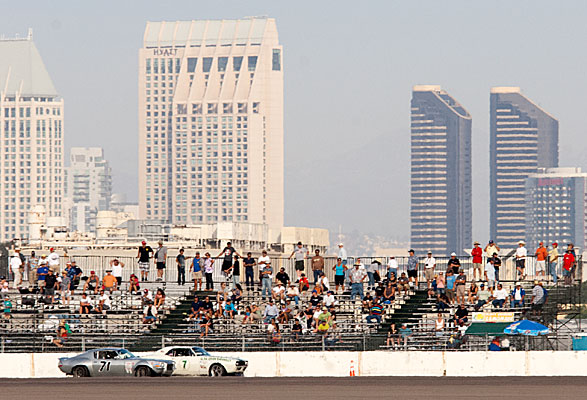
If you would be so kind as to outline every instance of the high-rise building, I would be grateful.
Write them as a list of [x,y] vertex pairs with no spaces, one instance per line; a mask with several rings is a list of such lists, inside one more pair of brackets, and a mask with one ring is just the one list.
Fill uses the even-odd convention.
[[472,246],[472,192],[471,169],[471,116],[458,102],[439,86],[419,85],[413,88],[411,104],[411,245],[418,255],[423,255],[428,251],[432,251],[434,255],[447,255],[453,251],[459,253]]
[[267,224],[273,228],[281,228],[283,224],[283,76],[282,47],[279,43],[275,19],[255,17],[236,20],[216,20],[148,22],[144,34],[144,46],[139,52],[139,198],[140,218],[166,221],[176,224],[210,223],[220,221],[242,221]]
[[95,219],[98,211],[108,210],[112,194],[112,173],[108,162],[104,157],[104,152],[102,148],[96,147],[85,148],[81,147],[73,147],[70,151],[70,165],[65,168],[65,203],[69,221],[69,228],[74,231],[95,232]]
[[0,39],[0,232],[0,240],[28,237],[28,213],[31,207],[36,206],[44,208],[48,218],[62,218],[63,172],[63,117],[64,103],[54,86],[50,76],[32,39],[31,30],[26,38]]
[[580,168],[542,168],[538,173],[530,174],[526,181],[526,241],[530,249],[536,248],[541,240],[547,246],[557,241],[561,246],[571,243],[584,250],[586,235],[587,173],[582,173]]
[[490,100],[490,236],[501,248],[515,248],[518,241],[525,238],[525,179],[540,168],[558,167],[558,121],[548,113],[521,93],[519,87],[496,87],[491,89]]

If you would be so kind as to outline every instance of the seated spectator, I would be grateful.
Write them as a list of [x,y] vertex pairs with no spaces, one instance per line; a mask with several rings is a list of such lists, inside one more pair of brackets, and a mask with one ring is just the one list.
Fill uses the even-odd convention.
[[324,305],[329,308],[334,306],[339,302],[337,302],[333,291],[328,291],[324,297],[323,300]]
[[229,297],[229,293],[226,282],[222,282],[220,288],[217,292],[216,300],[217,304],[221,304],[222,303]]
[[406,275],[405,272],[402,272],[400,278],[398,279],[397,286],[398,294],[401,294],[402,289],[406,295],[409,293],[410,286],[409,285],[409,279]]
[[295,302],[296,306],[299,304],[299,293],[300,295],[298,288],[295,284],[290,284],[286,292],[286,297],[288,300],[292,300]]
[[154,303],[155,307],[159,309],[160,308],[164,306],[165,300],[166,299],[165,292],[162,290],[164,289],[158,288],[155,296]]
[[278,316],[279,315],[279,311],[271,298],[269,302],[266,307],[263,316],[263,323],[268,324],[272,321],[270,320],[275,320]]
[[256,321],[261,321],[263,318],[261,310],[255,302],[253,302],[250,307],[251,309],[251,316],[250,316],[253,322]]
[[300,336],[302,336],[303,332],[303,329],[299,319],[296,319],[293,325],[291,330],[292,336],[294,340],[299,340]]
[[243,291],[241,286],[238,282],[232,291],[232,294],[231,299],[235,307],[239,305],[243,298]]
[[468,311],[464,304],[460,304],[456,311],[455,310],[454,320],[453,318],[455,325],[457,325],[463,327],[468,321]]
[[279,272],[276,275],[276,283],[281,282],[284,287],[288,285],[290,283],[290,279],[289,275],[285,272],[285,268],[281,267]]
[[253,322],[252,314],[252,310],[250,306],[246,306],[243,319],[242,318],[242,323],[245,324],[252,324]]
[[399,346],[400,344],[400,336],[395,323],[392,323],[389,330],[387,335],[386,346],[389,347],[395,347],[395,345]]
[[97,313],[101,313],[106,316],[106,312],[111,309],[111,300],[109,295],[107,294],[102,290],[100,292],[100,296],[98,300],[98,304],[96,308]]
[[13,305],[8,295],[4,297],[3,304],[3,318],[8,321],[11,319],[11,316]]
[[404,346],[407,346],[408,340],[413,334],[413,331],[409,328],[407,326],[404,322],[399,329],[399,334]]
[[286,296],[285,295],[285,288],[282,282],[278,281],[276,286],[272,289],[272,298],[276,301],[284,300]]
[[319,314],[318,319],[318,321],[326,321],[330,323],[332,321],[333,317],[332,312],[331,314],[326,306],[324,306]]
[[276,319],[272,319],[268,329],[269,334],[271,343],[275,344],[275,345],[280,343],[281,341],[281,334],[279,326],[275,320]]
[[326,292],[331,289],[330,288],[328,279],[324,273],[325,272],[320,272],[320,275],[316,286],[316,290],[318,290],[318,293],[321,294]]
[[383,282],[379,281],[374,288],[375,297],[381,299],[383,298],[383,295],[385,291],[385,286]]
[[313,307],[317,307],[322,303],[322,299],[318,294],[316,290],[313,290],[312,294],[309,300],[309,302],[312,306]]
[[144,309],[143,316],[143,324],[151,324],[155,322],[157,318],[157,309],[153,304],[152,302],[149,302]]
[[130,276],[129,285],[129,290],[131,293],[132,294],[136,294],[140,292],[140,283],[138,278],[135,274],[131,274]]
[[147,289],[143,289],[143,294],[141,298],[141,302],[143,307],[153,302],[153,297],[152,292]]
[[106,274],[102,280],[103,290],[110,292],[116,291],[117,287],[117,279],[112,275],[111,270],[106,270]]
[[477,295],[477,302],[475,305],[475,311],[479,311],[479,309],[489,302],[490,299],[492,294],[490,290],[486,288],[484,283],[480,283],[480,288]]
[[472,282],[468,291],[468,296],[467,303],[470,304],[475,304],[477,300],[478,294],[479,289],[475,282]]
[[89,314],[92,308],[91,302],[86,293],[83,293],[81,298],[80,299],[80,304],[79,313],[82,314]]
[[310,286],[309,281],[306,276],[305,273],[302,273],[300,278],[299,281],[299,289],[300,293],[303,293],[309,290]]
[[330,350],[335,344],[340,342],[342,340],[341,333],[339,329],[337,323],[333,322],[330,328],[327,332],[324,342],[325,345],[327,350]]
[[437,295],[437,302],[436,307],[437,305],[437,311],[442,312],[448,309],[450,309],[450,302],[446,293],[441,294]]
[[311,306],[304,311],[304,316],[306,320],[306,323],[307,329],[311,329],[313,326],[314,321],[313,317],[315,312],[314,308]]
[[280,323],[285,324],[292,318],[292,309],[290,301],[289,300],[283,304],[282,303],[281,309],[280,307],[278,319]]
[[363,312],[369,312],[373,304],[373,300],[374,300],[370,292],[366,292],[368,293],[363,297],[362,302],[362,308]]
[[498,337],[495,337],[491,342],[488,348],[489,351],[500,351],[502,350],[500,346],[500,341]]
[[93,291],[95,295],[96,293],[97,295],[98,291],[100,285],[100,281],[98,277],[95,273],[95,271],[91,271],[89,276],[83,288],[84,292],[87,291]]
[[395,289],[392,285],[392,283],[388,281],[385,287],[385,289],[383,293],[383,302],[386,304],[392,304],[395,299]]
[[380,304],[376,301],[375,301],[370,309],[370,313],[369,314],[366,318],[366,323],[372,323],[375,319],[379,325],[382,321],[382,315],[384,311],[384,309],[381,304]]
[[209,333],[213,331],[213,326],[214,322],[213,317],[211,310],[209,311],[204,313],[200,323],[200,327],[201,333],[200,337],[206,337],[210,334]]
[[230,299],[227,299],[225,304],[223,313],[224,317],[230,319],[234,319],[234,314],[236,310],[234,306],[234,305]]
[[197,319],[201,310],[201,304],[199,300],[198,296],[195,296],[191,304],[190,313],[188,317],[188,321],[192,320],[193,319]]
[[498,284],[497,287],[498,289],[493,293],[493,297],[496,298],[492,301],[492,305],[496,308],[503,308],[506,301],[508,297],[508,292],[503,288],[502,284]]
[[441,313],[438,313],[437,319],[435,321],[435,332],[437,337],[442,336],[445,328],[445,322],[443,317]]
[[67,340],[68,334],[67,330],[64,323],[60,323],[60,324],[57,329],[56,339],[53,340],[53,343],[58,347],[63,347]]
[[514,289],[512,290],[510,295],[511,303],[511,307],[514,308],[520,307],[524,307],[525,290],[522,288],[520,282],[517,282]]
[[327,321],[323,320],[320,320],[317,325],[315,331],[314,329],[314,333],[321,335],[325,335],[328,331],[330,329],[330,325]]

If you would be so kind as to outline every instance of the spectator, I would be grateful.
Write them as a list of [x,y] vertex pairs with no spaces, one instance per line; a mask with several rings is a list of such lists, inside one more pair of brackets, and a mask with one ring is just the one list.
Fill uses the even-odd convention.
[[144,289],[141,299],[142,306],[143,306],[154,303],[153,302],[153,297],[152,293],[148,289]]
[[68,275],[70,279],[70,288],[72,291],[77,289],[78,286],[80,282],[83,272],[77,265],[77,264],[75,260],[71,260],[71,267],[68,271]]
[[20,257],[20,249],[15,247],[14,251],[14,255],[10,259],[10,267],[13,274],[14,279],[13,284],[13,288],[16,289],[22,284],[22,275],[21,270],[23,263]]
[[500,258],[498,257],[498,253],[494,253],[493,257],[492,258],[492,263],[494,268],[495,282],[499,282],[500,278],[499,277],[499,273],[502,262]]
[[398,291],[401,295],[401,291],[403,290],[406,296],[409,292],[409,280],[405,272],[402,272],[400,277],[397,282]]
[[314,278],[314,285],[316,285],[320,276],[324,271],[324,258],[320,255],[320,251],[321,250],[317,249],[315,250],[315,254],[311,259]]
[[272,289],[272,296],[275,301],[285,300],[286,296],[285,295],[285,288],[282,282],[278,281],[276,286]]
[[524,280],[526,275],[525,274],[525,263],[527,255],[527,250],[525,247],[525,242],[523,241],[519,241],[518,244],[518,248],[517,248],[515,253],[516,263],[516,268],[518,273],[519,279]]
[[524,307],[525,290],[522,288],[520,282],[517,282],[514,289],[512,291],[510,296],[511,302],[511,307],[513,308]]
[[461,268],[461,264],[459,259],[457,257],[455,252],[451,253],[451,257],[449,260],[447,264],[447,272],[449,271],[448,270],[452,270],[454,275],[456,276],[459,272]]
[[386,304],[391,304],[394,302],[395,298],[395,289],[392,285],[392,281],[388,281],[386,285],[385,289],[383,293],[383,303]]
[[399,329],[400,338],[402,339],[404,347],[407,346],[408,340],[413,334],[412,330],[409,328],[407,326],[404,322]]
[[455,277],[454,272],[451,268],[447,270],[446,283],[446,291],[447,297],[450,303],[451,304],[455,304],[456,296],[455,294],[456,290],[456,275]]
[[100,286],[100,281],[98,277],[95,273],[95,271],[91,271],[87,281],[86,282],[83,288],[84,292],[89,290],[94,292],[94,294],[97,294],[99,286]]
[[86,293],[82,293],[82,297],[80,299],[80,304],[79,313],[82,314],[89,314],[92,308],[92,306],[89,298],[88,298]]
[[380,262],[376,260],[372,260],[372,261],[366,269],[368,280],[368,285],[367,290],[374,290],[375,288],[376,278],[375,280],[376,274],[379,276],[378,271],[377,271],[380,264]]
[[276,275],[276,283],[279,282],[280,282],[284,285],[288,285],[290,282],[290,278],[288,274],[285,271],[284,267],[281,267],[279,272]]
[[485,263],[484,276],[486,282],[487,280],[488,287],[494,288],[495,284],[495,277],[494,258],[492,257],[488,259],[486,265]]
[[157,313],[158,315],[157,308],[152,304],[154,303],[150,302],[145,306],[143,313],[143,324],[150,324],[154,323],[157,319]]
[[303,333],[303,329],[299,319],[296,319],[293,325],[291,330],[292,336],[294,340],[299,340]]
[[334,307],[337,303],[336,299],[333,292],[332,291],[328,291],[324,297],[323,300],[324,305],[328,307]]
[[239,255],[235,255],[234,258],[232,274],[232,287],[233,289],[238,285],[240,284],[240,266]]
[[234,314],[236,310],[234,305],[230,299],[227,299],[224,307],[224,311],[223,314],[225,318],[230,319],[234,319]]
[[160,240],[158,243],[158,247],[155,253],[154,257],[156,261],[157,281],[162,281],[163,279],[164,271],[166,267],[167,254],[168,250],[167,247],[163,246],[163,242]]
[[368,313],[373,304],[374,299],[371,294],[371,292],[367,292],[365,296],[362,298],[361,303],[362,301],[362,306],[363,312],[367,312]]
[[47,273],[45,277],[45,280],[44,293],[47,300],[50,300],[50,304],[53,304],[55,291],[57,280],[56,276],[53,274],[53,270],[49,268]]
[[117,279],[111,274],[112,270],[106,270],[106,274],[103,279],[102,281],[102,285],[103,289],[109,292],[113,292],[113,291],[117,290]]
[[150,259],[153,255],[153,249],[144,241],[142,241],[141,245],[138,249],[137,259],[138,259],[139,270],[141,271],[141,281],[147,281],[150,267]]
[[474,304],[477,300],[479,288],[477,286],[475,282],[472,282],[469,289],[468,294],[467,304]]
[[382,315],[384,311],[384,309],[382,305],[378,303],[376,299],[370,309],[369,315],[366,318],[366,323],[370,323],[374,320],[376,320],[379,325],[382,321]]
[[140,285],[138,277],[134,274],[132,274],[130,275],[129,284],[129,290],[131,293],[132,294],[136,294],[140,292]]
[[61,293],[62,304],[68,305],[69,306],[71,298],[71,281],[70,276],[66,273],[64,273],[59,282]]
[[477,302],[475,305],[475,311],[480,311],[478,310],[490,301],[491,295],[489,288],[486,289],[485,284],[481,283],[480,286],[477,297]]
[[299,285],[299,289],[301,293],[303,293],[309,290],[309,286],[310,287],[308,278],[306,277],[304,273],[302,273],[300,278]]
[[342,292],[344,292],[344,287],[345,275],[347,268],[346,264],[343,264],[342,260],[339,256],[337,259],[337,264],[332,268],[335,272],[335,289],[338,294],[339,288],[340,287],[342,288]]
[[281,334],[279,326],[276,321],[275,319],[272,319],[268,328],[269,337],[272,344],[276,345],[280,343],[281,341]]
[[223,250],[218,254],[217,259],[223,254],[223,262],[221,266],[221,270],[224,277],[227,282],[229,280],[232,273],[232,266],[234,254],[235,255],[241,256],[232,246],[231,242],[227,242],[227,243]]
[[[499,254],[500,248],[493,240],[489,240],[489,241],[484,250],[487,258],[494,257],[492,256],[496,256]],[[499,278],[496,279],[499,280]]]
[[325,336],[330,328],[330,324],[326,321],[322,320],[319,320],[315,330],[314,333]]
[[210,311],[203,314],[201,319],[200,326],[201,333],[200,337],[207,337],[209,333],[213,331],[214,318],[212,313]]
[[438,275],[435,280],[436,280],[436,289],[438,292],[439,293],[445,293],[446,285],[446,279],[442,271],[441,270],[438,274]]
[[565,286],[566,285],[571,285],[572,281],[572,270],[575,263],[575,257],[573,253],[572,249],[567,248],[566,252],[563,258],[563,271],[562,269]]
[[192,272],[192,278],[194,282],[194,291],[200,291],[202,288],[202,269],[204,262],[200,257],[200,252],[198,251],[195,256],[192,260],[191,268]]
[[39,261],[39,265],[37,269],[37,285],[40,287],[44,287],[45,283],[45,278],[48,273],[49,268],[48,267],[48,262],[47,257],[44,253]]
[[280,323],[287,324],[290,319],[292,318],[292,310],[291,303],[288,299],[287,301],[281,303],[281,307],[279,313],[278,319]]
[[258,264],[261,269],[260,272],[262,284],[261,294],[264,301],[266,296],[270,298],[271,297],[272,283],[272,278],[273,270],[271,266],[271,262],[268,256],[266,251],[262,251],[262,255],[258,260]]
[[98,301],[98,305],[96,311],[105,315],[107,311],[111,309],[111,300],[109,294],[108,294],[104,292],[106,291],[102,290],[100,292],[100,296]]
[[122,268],[123,270],[125,264],[117,259],[113,259],[115,260],[110,261],[110,265],[112,272],[112,276],[114,276],[117,281],[117,287],[121,288],[122,282]]
[[558,280],[557,271],[558,260],[559,256],[558,249],[558,243],[554,242],[553,244],[552,242],[552,248],[549,252],[549,275],[551,275],[554,284],[556,284]]
[[364,269],[360,269],[360,264],[356,264],[350,274],[351,288],[351,300],[354,300],[357,295],[359,298],[363,298],[363,283],[367,276]]
[[465,304],[466,282],[466,277],[463,271],[462,270],[458,271],[460,272],[455,281],[456,289],[456,297],[457,301],[461,304]]
[[345,248],[344,250],[344,246],[343,243],[339,243],[338,248],[339,246],[338,258],[341,259],[342,265],[347,266],[347,253]]
[[439,294],[437,297],[437,309],[440,313],[448,309],[450,309],[450,301],[446,293],[444,294]]
[[315,290],[313,290],[311,296],[309,300],[308,300],[312,307],[318,307],[322,302],[322,297],[317,294],[319,293]]
[[177,283],[182,286],[185,285],[185,269],[186,261],[183,248],[179,249],[179,253],[176,258],[177,268]]
[[252,256],[252,252],[248,252],[247,254],[247,258],[245,258],[243,262],[245,270],[245,274],[246,284],[247,290],[250,291],[254,289],[254,267],[256,264],[255,260]]
[[324,273],[325,272],[321,272],[320,277],[316,286],[316,290],[317,289],[319,293],[324,293],[330,290],[329,282],[328,279]]
[[493,293],[493,297],[496,298],[492,301],[492,305],[496,308],[503,308],[504,305],[508,297],[508,295],[507,291],[503,288],[502,284],[498,284],[497,286],[497,290]]
[[274,320],[278,317],[279,311],[272,299],[269,299],[269,302],[265,309],[263,316],[263,321],[266,325],[272,321],[270,320]]
[[574,258],[573,267],[572,265],[571,272],[571,282],[574,278],[575,280],[575,274],[577,262],[577,255],[574,249],[574,244],[572,243],[568,243],[567,248],[567,250],[570,250]]
[[437,318],[435,321],[435,333],[437,337],[439,337],[443,335],[445,328],[445,321],[441,313],[438,313]]
[[260,321],[263,319],[261,310],[255,302],[254,301],[251,305],[251,316],[252,321]]
[[392,347],[399,346],[400,344],[400,336],[395,323],[391,323],[390,326],[387,336],[386,345],[388,347]]
[[50,249],[50,253],[47,260],[48,260],[48,266],[53,272],[54,273],[58,272],[60,268],[59,256],[53,247],[51,248]]
[[295,254],[295,270],[297,275],[297,279],[300,279],[302,273],[304,273],[305,265],[304,267],[305,260],[309,254],[308,248],[303,247],[302,243],[298,242],[295,248],[291,254],[288,259],[291,259]]
[[243,319],[242,322],[244,324],[252,324],[253,322],[252,314],[252,310],[250,306],[246,306]]
[[417,290],[418,286],[418,259],[415,255],[414,249],[410,249],[409,252],[409,256],[407,262],[407,275],[409,279],[410,284],[411,284],[413,278],[415,282],[414,286]]
[[232,295],[231,297],[232,301],[236,308],[239,305],[243,298],[243,293],[241,285],[237,283],[232,291]]
[[211,257],[209,252],[206,252],[204,258],[204,269],[206,281],[206,290],[213,290],[214,283],[213,282],[213,267],[214,261]]
[[536,258],[536,268],[535,268],[537,277],[538,276],[545,276],[546,266],[546,261],[548,257],[548,251],[544,246],[543,241],[539,242],[539,246],[536,250],[535,254]]
[[227,287],[226,282],[221,282],[221,286],[220,288],[217,292],[216,300],[217,304],[220,304],[224,302],[228,297],[228,291]]
[[294,284],[290,284],[286,292],[286,297],[288,300],[292,300],[295,302],[296,306],[299,304],[299,296],[300,294],[298,289],[296,285]]
[[396,278],[398,275],[398,269],[399,267],[397,261],[394,256],[390,256],[387,268],[387,278],[391,280],[391,274],[394,274]]
[[155,296],[154,303],[155,307],[158,309],[164,306],[165,300],[166,298],[165,293],[162,288],[158,288]]
[[31,287],[36,284],[37,284],[37,271],[39,264],[39,258],[36,257],[35,251],[32,251],[30,257],[28,258],[27,265],[28,269],[27,270],[27,275],[29,286],[30,287]]
[[[428,251],[427,256],[424,261],[425,267],[425,276],[427,283],[427,288],[430,289],[431,287],[432,281],[434,278],[434,272],[436,265],[436,261],[434,257],[432,257],[432,252]],[[454,254],[456,257],[456,253],[451,253]]]
[[13,317],[11,316],[13,305],[8,295],[4,297],[3,302],[3,318],[8,321]]
[[56,337],[57,338],[53,340],[53,342],[56,346],[61,348],[66,343],[68,335],[68,333],[64,323],[60,323],[60,324],[57,329]]
[[534,285],[532,292],[532,314],[540,316],[542,311],[543,306],[546,300],[545,291],[546,290],[542,287],[542,283],[538,281],[534,281]]
[[468,311],[464,304],[460,304],[456,311],[455,312],[454,319],[454,323],[459,326],[462,327],[468,322]]
[[478,241],[474,241],[474,246],[471,252],[473,267],[474,274],[473,279],[477,280],[482,278],[483,251],[480,247],[480,243]]

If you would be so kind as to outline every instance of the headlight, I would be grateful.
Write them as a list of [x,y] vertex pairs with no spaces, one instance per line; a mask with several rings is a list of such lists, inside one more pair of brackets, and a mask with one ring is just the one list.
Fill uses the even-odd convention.
[[148,363],[154,368],[165,368],[165,364],[161,362],[158,362],[152,361]]

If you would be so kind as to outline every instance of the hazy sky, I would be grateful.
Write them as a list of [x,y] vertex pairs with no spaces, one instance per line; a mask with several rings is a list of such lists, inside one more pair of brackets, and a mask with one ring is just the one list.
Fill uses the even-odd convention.
[[409,119],[411,88],[413,84],[440,84],[473,115],[474,237],[483,241],[488,238],[489,89],[493,86],[520,86],[524,93],[560,120],[560,166],[580,166],[587,170],[584,97],[587,92],[587,53],[584,48],[587,31],[587,2],[583,1],[355,1],[144,1],[1,1],[0,32],[6,35],[23,34],[32,26],[35,41],[58,90],[65,99],[65,126],[66,146],[103,146],[113,168],[115,192],[126,192],[130,199],[137,199],[137,60],[146,21],[237,18],[262,14],[276,18],[281,42],[284,47],[285,96],[285,224],[359,231],[409,239]]

